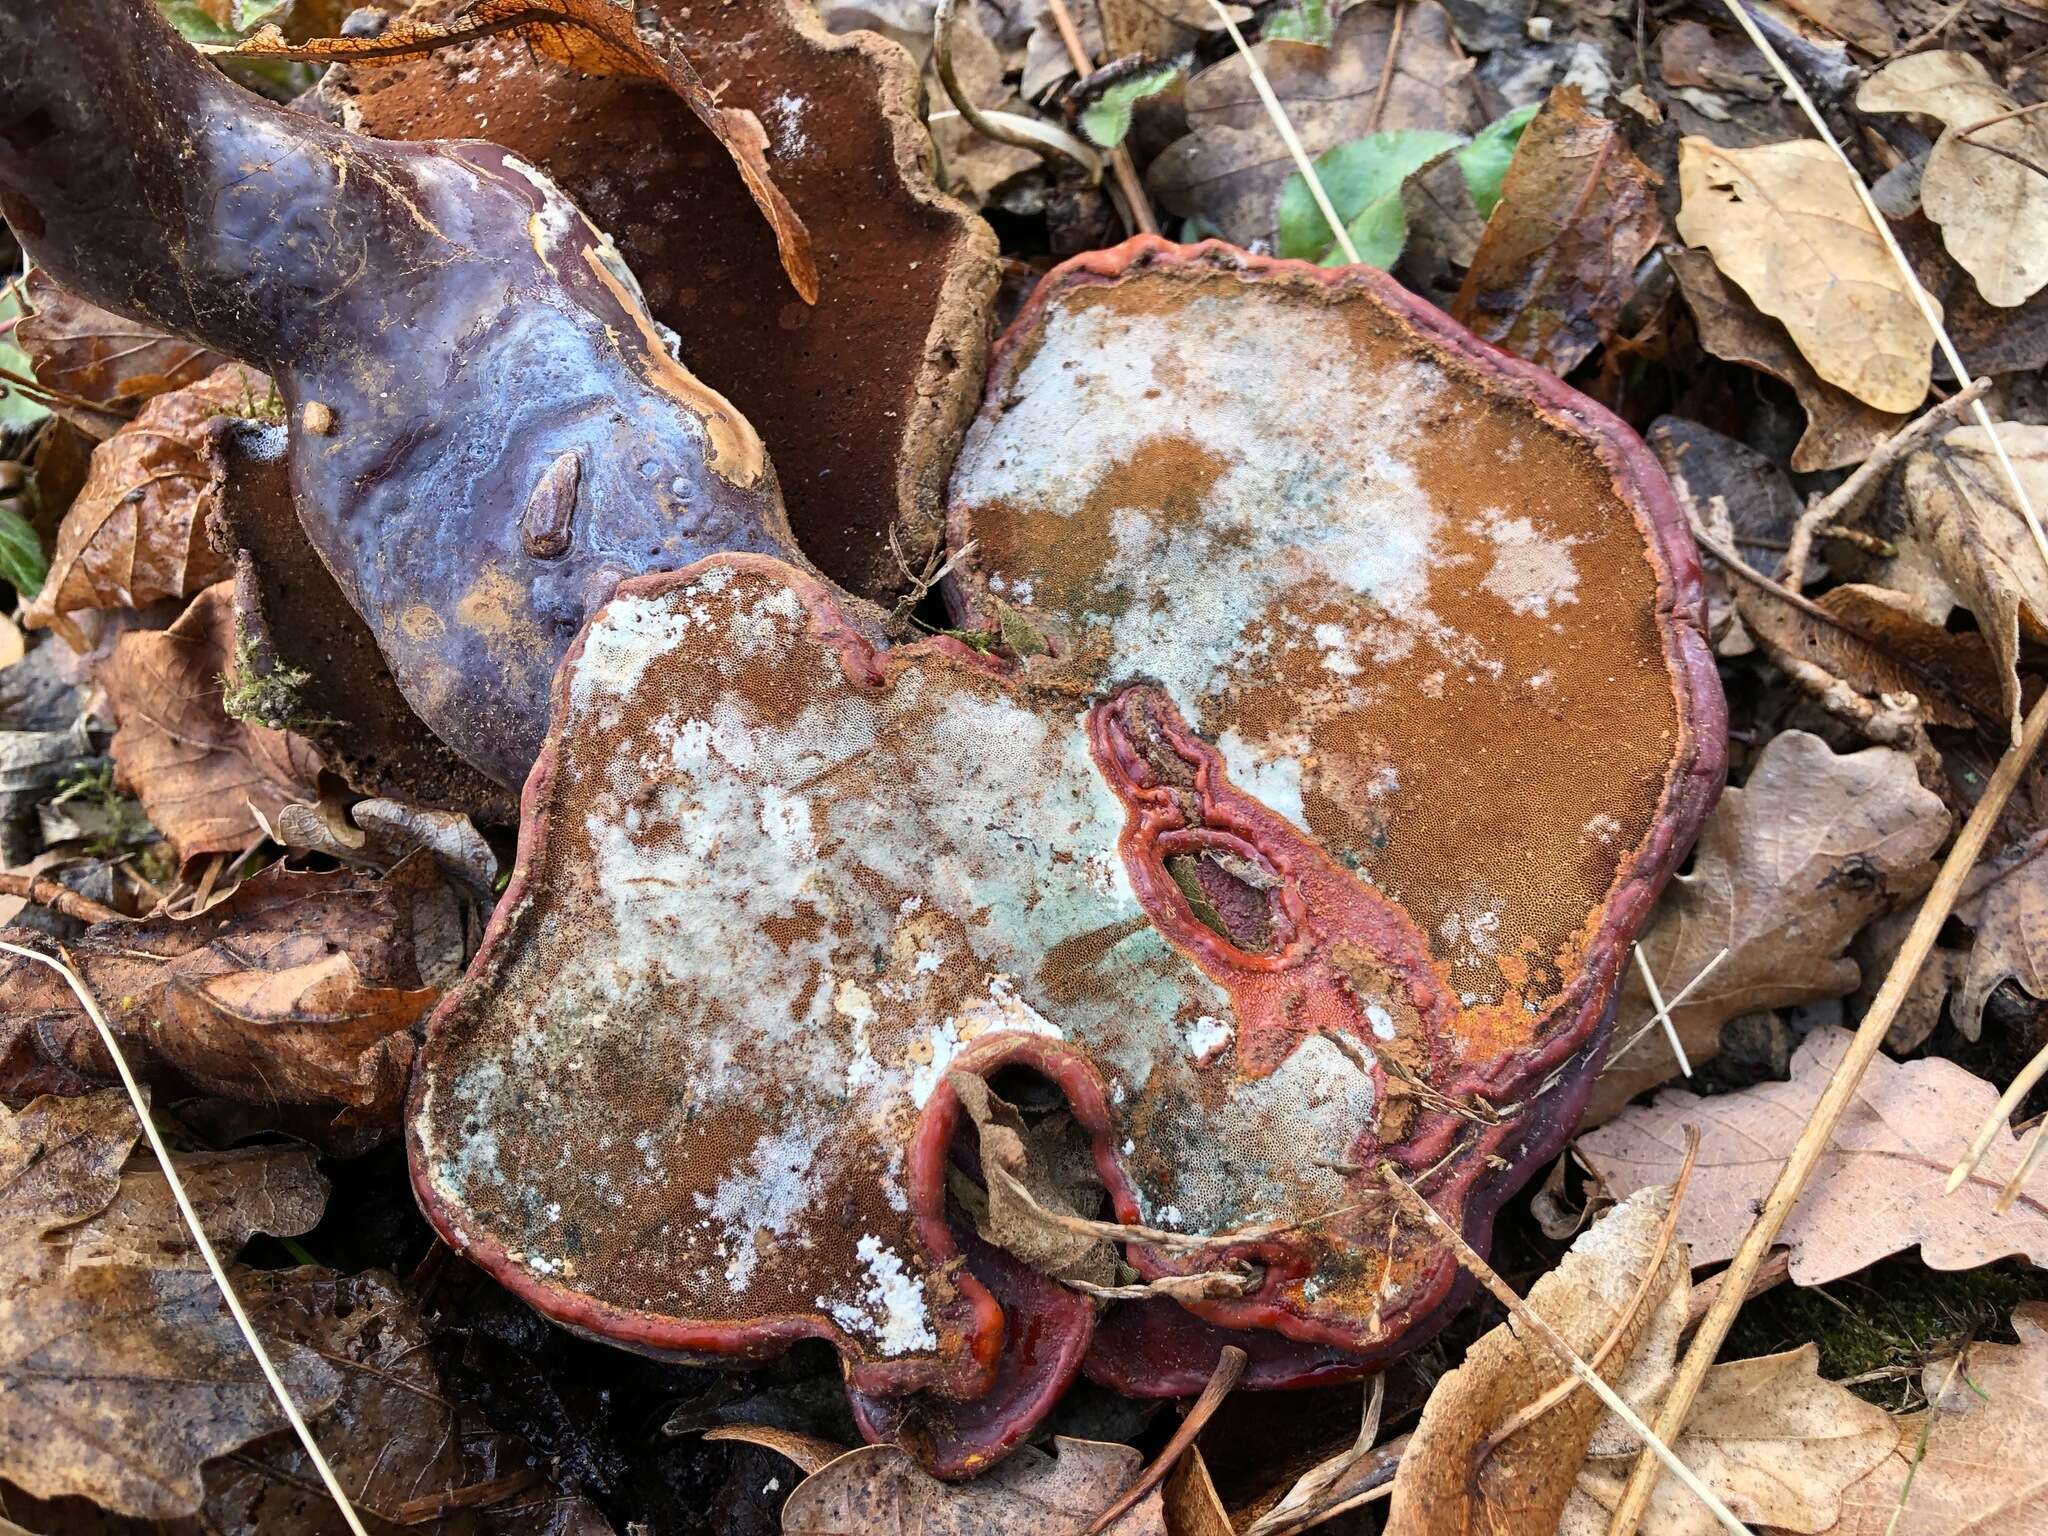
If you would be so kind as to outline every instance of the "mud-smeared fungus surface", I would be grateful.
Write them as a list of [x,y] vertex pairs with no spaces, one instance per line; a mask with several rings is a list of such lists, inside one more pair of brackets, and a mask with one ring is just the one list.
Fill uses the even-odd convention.
[[793,554],[772,468],[750,423],[672,357],[617,250],[542,173],[490,144],[394,144],[338,130],[237,89],[177,38],[150,0],[80,0],[24,12],[0,38],[0,208],[28,251],[74,292],[269,370],[289,408],[291,483],[306,535],[370,630],[412,708],[467,762],[503,784],[518,784],[540,746],[549,678],[571,638],[623,575],[676,567],[718,548]]
[[[827,36],[803,0],[741,0],[710,4],[660,0],[641,9],[681,39],[723,105],[753,111],[767,133],[766,161],[815,240],[821,272],[817,305],[799,303],[776,265],[774,240],[718,146],[682,102],[656,84],[578,74],[503,36],[399,63],[344,71],[325,88],[346,121],[394,139],[482,138],[506,146],[548,173],[615,240],[644,286],[651,313],[683,335],[685,360],[736,404],[770,444],[799,543],[825,572],[855,592],[879,597],[904,590],[939,540],[945,477],[982,383],[996,275],[994,238],[982,221],[937,191],[925,168],[930,144],[916,115],[917,73],[902,49],[872,34]],[[414,16],[451,18],[462,6],[439,0]]]

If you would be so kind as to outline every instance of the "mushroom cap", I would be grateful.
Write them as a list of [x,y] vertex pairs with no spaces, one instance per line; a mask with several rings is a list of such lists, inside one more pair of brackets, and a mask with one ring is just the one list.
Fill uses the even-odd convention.
[[[682,40],[725,107],[751,110],[767,130],[767,163],[826,258],[817,304],[807,307],[793,295],[776,262],[774,235],[690,106],[654,83],[575,73],[506,36],[401,62],[336,72],[324,88],[363,131],[398,140],[488,138],[539,166],[612,236],[643,286],[652,315],[685,336],[688,364],[736,404],[771,446],[792,523],[805,554],[850,591],[879,598],[905,589],[941,540],[945,478],[978,398],[992,327],[997,245],[986,223],[931,182],[916,67],[900,47],[872,33],[827,34],[807,0],[732,0],[712,5],[660,0],[641,7]],[[437,0],[411,13],[424,19],[460,11],[454,0]]]

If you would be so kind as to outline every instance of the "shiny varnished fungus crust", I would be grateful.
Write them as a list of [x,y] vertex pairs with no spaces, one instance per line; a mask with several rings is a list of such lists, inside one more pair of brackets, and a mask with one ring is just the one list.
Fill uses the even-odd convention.
[[[826,34],[808,0],[653,0],[639,10],[682,40],[724,107],[752,110],[767,132],[766,162],[812,234],[821,269],[817,304],[799,304],[776,268],[774,238],[735,177],[705,174],[722,153],[687,107],[658,84],[577,73],[503,34],[395,63],[339,71],[322,86],[350,126],[393,139],[490,138],[542,168],[614,239],[643,285],[652,315],[682,333],[689,365],[720,388],[771,445],[791,519],[805,553],[846,588],[876,598],[904,590],[941,538],[944,483],[984,375],[997,273],[995,240],[987,225],[931,182],[915,66],[900,47],[872,33]],[[468,0],[430,0],[412,18],[459,22]]]
[[0,16],[0,208],[30,254],[76,293],[269,370],[289,409],[291,482],[306,534],[372,633],[407,701],[463,759],[503,784],[519,783],[541,743],[549,678],[571,638],[624,574],[676,567],[718,548],[794,554],[775,481],[759,438],[740,412],[672,357],[616,249],[543,174],[503,149],[481,143],[395,144],[341,131],[234,87],[173,34],[152,0],[68,0],[62,5],[9,5]]
[[[1139,241],[1055,272],[1012,332],[953,480],[957,532],[984,542],[957,601],[1015,652],[1037,631],[1056,654],[1005,661],[948,636],[877,653],[822,584],[772,560],[729,555],[623,586],[563,664],[548,745],[528,785],[518,869],[472,970],[435,1016],[412,1106],[413,1172],[420,1199],[448,1240],[567,1325],[653,1352],[751,1359],[811,1336],[838,1347],[865,1427],[901,1437],[940,1472],[970,1473],[1025,1435],[1082,1365],[1129,1392],[1186,1391],[1231,1337],[1248,1341],[1263,1385],[1354,1374],[1427,1338],[1463,1293],[1456,1261],[1380,1182],[1389,1164],[1483,1246],[1497,1206],[1569,1132],[1600,1052],[1618,966],[1654,892],[1688,845],[1722,778],[1722,704],[1700,630],[1698,575],[1667,487],[1626,429],[1547,378],[1508,362],[1379,278]],[[1095,1306],[980,1241],[948,1215],[948,1164],[973,1161],[956,1076],[1025,1070],[1051,1083],[1085,1132],[1115,1221],[1219,1238],[1197,1250],[1132,1238],[1122,1255],[1141,1276],[1232,1272],[1236,1296]]]

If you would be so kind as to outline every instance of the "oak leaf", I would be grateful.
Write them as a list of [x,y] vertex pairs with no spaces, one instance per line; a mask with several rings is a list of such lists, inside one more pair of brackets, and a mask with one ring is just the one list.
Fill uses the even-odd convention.
[[[1953,429],[1938,443],[1909,456],[1904,477],[1910,534],[1930,549],[1948,585],[1970,610],[1998,660],[2003,701],[2015,741],[2021,724],[2021,693],[2018,671],[2021,638],[2048,639],[2048,564],[2015,500],[1983,427]],[[2035,507],[2048,506],[2048,426],[2002,422],[1997,433]]]
[[[2025,1189],[2007,1214],[1995,1214],[1993,1204],[2020,1161],[2019,1139],[2005,1128],[1971,1177],[1950,1196],[1943,1184],[1998,1099],[1998,1090],[1947,1059],[1927,1058],[1903,1064],[1881,1055],[1874,1059],[1778,1240],[1792,1249],[1790,1276],[1798,1285],[1823,1285],[1918,1243],[1923,1261],[1935,1270],[1967,1269],[2015,1254],[2048,1265],[2048,1194]],[[1703,1141],[1679,1230],[1700,1265],[1730,1258],[1852,1038],[1832,1026],[1809,1034],[1793,1058],[1791,1079],[1708,1098],[1672,1089],[1579,1139],[1580,1154],[1619,1194],[1670,1180],[1683,1158],[1684,1127],[1700,1126]]]
[[1934,335],[1859,198],[1854,173],[1826,146],[1810,139],[1724,150],[1703,137],[1681,140],[1679,234],[1688,244],[1707,247],[1721,271],[1741,287],[1762,312],[1783,322],[1794,343],[1820,377],[1882,411],[1911,412],[1925,400],[1931,378]]
[[315,798],[321,760],[312,745],[299,735],[228,716],[224,699],[235,678],[236,636],[231,582],[220,582],[204,590],[168,630],[124,634],[97,673],[120,724],[110,748],[121,785],[137,796],[150,820],[184,857],[242,849],[288,804]]
[[1618,124],[1590,112],[1576,86],[1557,89],[1523,132],[1452,312],[1484,339],[1562,376],[1611,335],[1635,286],[1636,266],[1656,243],[1663,225],[1654,197],[1659,178],[1630,152]]
[[[1719,1052],[1721,1025],[1740,1014],[1849,994],[1859,982],[1859,967],[1842,953],[1859,929],[1895,904],[1925,891],[1935,872],[1931,859],[1948,835],[1949,817],[1939,798],[1921,786],[1909,755],[1881,747],[1838,756],[1817,736],[1792,730],[1771,738],[1742,787],[1726,791],[1698,841],[1693,870],[1669,883],[1640,946],[1666,997],[1673,996],[1725,947],[1729,952],[1671,1017],[1695,1066]],[[1678,1066],[1661,1031],[1653,1029],[1611,1061],[1595,1085],[1586,1123],[1608,1119],[1633,1095],[1677,1075]],[[1640,973],[1627,976],[1616,1011],[1615,1040],[1629,1041],[1653,1013]]]
[[1693,317],[1703,346],[1716,356],[1763,371],[1790,386],[1807,418],[1807,427],[1791,453],[1790,469],[1802,474],[1860,463],[1909,419],[1903,414],[1881,412],[1820,377],[1799,351],[1784,325],[1761,312],[1716,266],[1707,253],[1673,249],[1666,254]]
[[[1141,1454],[1130,1446],[1055,1436],[1055,1456],[1024,1445],[989,1472],[967,1483],[944,1484],[924,1471],[897,1445],[869,1445],[840,1456],[800,1482],[783,1507],[784,1536],[841,1536],[850,1532],[917,1532],[921,1536],[1078,1536],[1126,1487],[1140,1468]],[[1167,1536],[1157,1488],[1106,1531],[1105,1536]]]
[[[1447,12],[1434,0],[1417,0],[1407,7],[1395,64],[1376,122],[1373,108],[1393,31],[1393,11],[1372,5],[1354,6],[1343,15],[1328,46],[1293,40],[1264,40],[1252,47],[1311,158],[1375,130],[1430,129],[1466,136],[1480,127],[1480,114],[1469,80],[1472,66],[1456,46]],[[1253,87],[1244,56],[1233,55],[1191,78],[1184,97],[1189,133],[1162,152],[1147,172],[1147,187],[1169,211],[1204,220],[1227,239],[1243,246],[1274,235],[1281,189],[1296,166]]]
[[69,292],[39,267],[32,270],[22,288],[33,309],[15,328],[15,337],[33,366],[37,382],[53,393],[53,410],[97,440],[115,434],[149,399],[199,383],[229,361],[215,352],[113,313]]
[[1983,298],[1996,307],[2018,306],[2048,283],[2048,179],[2038,167],[2048,164],[2048,128],[2038,114],[2007,119],[1963,137],[1963,131],[2018,110],[2020,103],[1993,80],[1983,64],[1969,54],[1953,51],[1925,51],[1892,61],[1862,85],[1855,102],[1864,113],[1910,112],[1939,119],[1946,127],[1927,158],[1920,185],[1920,208],[1940,226],[1947,249],[1974,279]]
[[[1504,1323],[1475,1342],[1459,1368],[1441,1379],[1431,1393],[1395,1475],[1386,1536],[1430,1536],[1443,1531],[1553,1531],[1572,1494],[1576,1477],[1604,1412],[1601,1401],[1582,1386],[1489,1450],[1492,1435],[1558,1384],[1575,1379],[1547,1346]],[[1612,1334],[1615,1343],[1598,1368],[1603,1379],[1627,1396],[1632,1367],[1640,1354],[1667,1376],[1683,1329],[1690,1290],[1689,1267],[1682,1244],[1667,1246],[1640,1307],[1630,1306],[1653,1260],[1658,1233],[1670,1208],[1672,1191],[1663,1188],[1638,1191],[1578,1238],[1559,1266],[1538,1279],[1525,1298],[1529,1310],[1546,1320],[1582,1359],[1591,1359]],[[1661,1381],[1640,1381],[1634,1389],[1644,1395]]]
[[22,615],[28,627],[66,627],[63,616],[80,610],[145,607],[161,599],[189,597],[227,574],[227,563],[208,543],[206,520],[218,503],[226,470],[212,423],[219,417],[249,414],[264,402],[269,386],[264,374],[230,363],[196,383],[150,400],[136,417],[93,450],[88,477],[60,525],[48,577]]

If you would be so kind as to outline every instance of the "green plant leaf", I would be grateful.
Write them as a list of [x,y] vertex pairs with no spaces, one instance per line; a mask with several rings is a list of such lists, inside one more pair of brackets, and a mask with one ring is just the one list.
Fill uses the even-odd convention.
[[1326,47],[1330,45],[1334,34],[1336,20],[1335,9],[1330,0],[1295,0],[1269,15],[1260,34],[1261,41],[1275,39],[1299,41]]
[[1539,104],[1533,103],[1509,111],[1486,126],[1458,151],[1457,158],[1474,205],[1482,219],[1489,217],[1499,201],[1502,182],[1523,130],[1536,112]]
[[[1400,130],[1369,134],[1324,152],[1313,165],[1362,262],[1385,269],[1397,260],[1406,237],[1406,224],[1399,189],[1408,176],[1461,142],[1458,135],[1426,130]],[[1300,172],[1294,173],[1284,184],[1279,202],[1277,248],[1281,256],[1335,265],[1347,260]]]
[[159,0],[160,8],[181,34],[194,44],[226,44],[240,41],[260,26],[277,18],[291,6],[291,0]]
[[32,526],[12,507],[0,505],[0,578],[12,585],[23,601],[33,597],[41,588],[47,575],[47,564],[39,538]]
[[1140,72],[1114,82],[1081,112],[1080,125],[1087,139],[1106,150],[1115,148],[1130,131],[1135,106],[1138,102],[1168,90],[1181,78],[1179,65],[1167,65],[1154,70]]
[[[0,379],[0,429],[30,427],[51,413],[41,403]],[[0,335],[0,368],[19,378],[32,379],[33,373],[29,358],[15,342],[10,329]],[[24,308],[17,286],[0,295],[0,325],[23,314]]]

